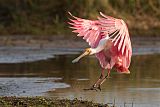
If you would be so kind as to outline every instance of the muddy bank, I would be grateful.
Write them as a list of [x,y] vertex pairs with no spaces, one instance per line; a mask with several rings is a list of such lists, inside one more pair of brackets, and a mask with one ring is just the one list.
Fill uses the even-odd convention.
[[[85,48],[90,47],[82,38],[79,38],[75,36],[71,37],[61,36],[33,36],[25,35],[27,36],[20,35],[16,35],[18,36],[0,36],[0,63],[14,63],[31,62],[35,61],[44,60],[55,57],[55,55],[62,55],[73,54],[77,54],[80,52]],[[145,54],[149,54],[160,53],[160,37],[146,37],[148,38],[140,37],[133,37],[135,38],[131,38],[132,42],[133,50],[133,54],[136,55]]]
[[[75,99],[71,100],[67,99],[57,99],[53,98],[37,97],[0,97],[0,106],[7,107],[13,106],[20,107],[33,107],[31,106],[36,107],[34,106],[39,107],[112,107],[110,106],[106,104],[102,104],[94,103],[90,101],[86,101]],[[113,107],[115,106],[111,106]]]
[[88,44],[81,39],[82,38],[78,38],[75,36],[66,36],[60,35],[62,36],[58,35],[48,36],[40,36],[24,35],[20,35],[6,36],[2,36],[1,34],[0,39],[0,47],[26,47],[24,48],[30,47],[31,49],[35,49],[35,48],[37,49],[41,48],[39,49],[46,48],[82,48],[88,45]]
[[40,36],[24,36],[21,35],[17,36],[1,36],[0,39],[0,63],[14,63],[31,62],[36,61],[49,59],[50,58],[54,58],[55,55],[75,54],[76,54],[83,48],[87,46],[87,43],[83,42],[84,41],[79,41],[69,38],[68,39],[63,37],[64,36],[48,36],[44,37]]
[[[80,37],[76,37],[75,35],[69,36],[58,35],[46,36],[40,36],[24,35],[2,36],[1,34],[0,39],[0,49],[6,48],[6,47],[10,48],[15,47],[22,47],[26,48],[29,47],[31,49],[54,48],[83,48],[88,47],[88,43],[87,43]],[[133,37],[131,36],[132,45],[133,47],[142,46],[160,46],[160,37],[145,37],[141,36]]]

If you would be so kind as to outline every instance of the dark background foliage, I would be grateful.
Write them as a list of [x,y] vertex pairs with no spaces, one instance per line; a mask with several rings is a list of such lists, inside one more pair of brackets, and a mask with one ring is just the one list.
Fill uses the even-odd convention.
[[66,13],[69,11],[75,15],[79,17],[94,19],[98,16],[100,11],[105,13],[105,14],[124,19],[129,26],[130,31],[132,35],[140,35],[144,36],[148,35],[153,36],[158,36],[160,32],[159,30],[160,28],[160,0],[58,0],[4,0],[0,0],[0,34],[3,35],[26,34],[35,35],[61,35],[70,34],[70,31],[67,23],[69,15]]

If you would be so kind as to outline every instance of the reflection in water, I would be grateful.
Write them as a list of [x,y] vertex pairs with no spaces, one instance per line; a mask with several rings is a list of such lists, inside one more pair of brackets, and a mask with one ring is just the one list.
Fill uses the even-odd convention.
[[29,78],[22,77],[18,78],[17,77],[11,78],[9,77],[5,78],[7,77],[3,78],[0,78],[0,96],[40,96],[45,92],[51,89],[52,89],[53,92],[56,88],[65,88],[70,87],[69,85],[64,83],[56,82],[57,81],[61,80],[61,78],[32,78],[31,77]]
[[33,77],[31,78],[38,77],[55,77],[62,78],[61,82],[64,83],[69,84],[70,87],[61,89],[57,89],[54,91],[49,91],[44,94],[46,96],[53,97],[76,98],[91,100],[97,102],[104,103],[113,102],[115,98],[115,100],[117,105],[123,106],[125,101],[130,107],[132,105],[127,103],[134,103],[134,107],[138,106],[139,107],[156,107],[160,106],[160,55],[144,55],[136,56],[132,57],[132,61],[130,69],[131,75],[119,74],[113,70],[112,70],[111,74],[112,78],[107,80],[102,86],[102,92],[88,91],[83,91],[83,88],[88,88],[96,81],[100,74],[101,70],[99,63],[96,58],[92,57],[87,57],[82,59],[79,63],[73,64],[70,62],[77,56],[65,56],[57,56],[53,59],[51,59],[44,61],[33,62],[29,63],[13,64],[0,64],[0,76],[3,77]]

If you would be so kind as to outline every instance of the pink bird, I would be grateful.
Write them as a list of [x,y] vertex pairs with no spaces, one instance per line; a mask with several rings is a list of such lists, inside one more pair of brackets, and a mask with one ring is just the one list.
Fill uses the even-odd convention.
[[[88,42],[91,47],[92,48],[89,48],[85,49],[84,53],[72,61],[72,63],[78,62],[81,58],[87,55],[91,55],[95,54],[102,68],[102,70],[101,74],[99,78],[92,87],[87,90],[97,90],[97,89],[101,90],[101,87],[100,87],[105,80],[110,77],[110,70],[113,68],[115,68],[117,72],[121,73],[130,74],[129,68],[131,60],[132,52],[131,42],[130,39],[128,29],[126,24],[122,19],[118,19],[110,16],[107,16],[100,12],[101,17],[97,17],[99,18],[96,20],[89,20],[80,18],[73,16],[69,11],[69,13],[73,18],[74,19],[70,19],[69,18],[70,22],[68,22],[71,26],[70,28],[75,29],[72,31],[79,34],[77,36],[81,37]],[[104,71],[106,68],[108,71],[107,76],[105,76]]]

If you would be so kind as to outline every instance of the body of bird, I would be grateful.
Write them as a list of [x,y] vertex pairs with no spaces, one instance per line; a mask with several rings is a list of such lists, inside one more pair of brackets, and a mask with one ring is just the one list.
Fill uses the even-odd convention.
[[[73,26],[70,27],[74,29],[76,29],[72,31],[79,34],[77,36],[83,37],[89,44],[91,47],[92,48],[87,48],[82,55],[81,55],[72,61],[73,63],[77,62],[83,57],[87,55],[91,55],[95,54],[100,63],[102,70],[100,78],[98,80],[90,89],[100,89],[100,85],[108,78],[110,74],[110,70],[114,67],[119,73],[124,73],[129,74],[130,72],[128,68],[129,68],[131,60],[132,53],[132,49],[130,39],[128,30],[127,26],[123,20],[104,15],[104,14],[100,12],[100,15],[103,17],[98,17],[98,20],[88,20],[76,17],[69,13],[74,19],[70,19],[71,22],[68,23]],[[106,69],[109,71],[108,72],[107,76],[104,76],[104,69]]]

